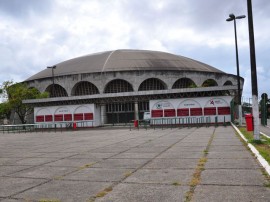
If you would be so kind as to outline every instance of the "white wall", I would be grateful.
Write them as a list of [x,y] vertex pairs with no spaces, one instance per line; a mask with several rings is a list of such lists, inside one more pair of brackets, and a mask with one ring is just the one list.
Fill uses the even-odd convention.
[[[99,126],[100,124],[100,107],[93,104],[85,104],[83,105],[69,105],[59,106],[39,107],[35,107],[34,110],[34,122],[37,123],[54,123],[59,122],[54,119],[54,115],[59,114],[63,114],[63,115],[67,114],[71,114],[72,115],[72,119],[69,121],[61,121],[64,122],[74,122],[74,114],[79,113],[93,113],[93,126]],[[37,122],[36,119],[37,116],[40,116],[42,115],[46,116],[47,115],[52,115],[52,121]],[[92,126],[92,121],[86,121],[88,122],[86,126]]]
[[[163,117],[166,118],[182,118],[187,120],[188,117],[189,117],[194,120],[198,118],[205,117],[210,117],[211,123],[215,123],[215,117],[219,118],[218,119],[218,122],[224,122],[224,116],[225,118],[225,122],[230,122],[231,120],[231,115],[229,114],[223,115],[219,115],[217,110],[221,107],[230,107],[230,103],[233,97],[229,96],[218,96],[216,97],[211,97],[189,98],[170,99],[158,100],[150,100],[149,104],[150,104],[149,108],[151,113],[152,110],[163,110]],[[202,115],[197,116],[177,116],[177,109],[187,109],[190,115],[192,107],[193,108],[202,108]],[[204,112],[204,108],[210,108],[208,107],[214,108],[215,106],[216,110],[216,115],[205,115]],[[175,116],[165,117],[164,116],[164,111],[168,110],[169,109],[174,109],[175,111]],[[154,119],[156,118],[152,117],[152,112],[151,114],[151,118]],[[162,117],[158,117],[155,119],[159,119]]]

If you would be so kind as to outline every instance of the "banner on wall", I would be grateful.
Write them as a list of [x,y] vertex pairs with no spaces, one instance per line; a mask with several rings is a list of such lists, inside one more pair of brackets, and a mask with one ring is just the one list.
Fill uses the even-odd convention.
[[35,121],[36,123],[45,122],[60,122],[81,121],[90,121],[94,120],[94,107],[93,103],[88,105],[72,105],[57,107],[58,106],[44,107],[37,107],[34,109],[35,117]]
[[226,120],[230,119],[230,103],[233,97],[229,96],[221,96],[217,97],[212,97],[190,98],[171,99],[165,100],[150,100],[151,118],[174,117],[192,117],[213,116],[219,116],[223,118],[223,120],[225,115]]
[[166,101],[163,101],[159,102],[155,103],[155,104],[152,108],[151,113],[151,117],[174,117],[175,115],[175,111],[174,107],[170,102]]

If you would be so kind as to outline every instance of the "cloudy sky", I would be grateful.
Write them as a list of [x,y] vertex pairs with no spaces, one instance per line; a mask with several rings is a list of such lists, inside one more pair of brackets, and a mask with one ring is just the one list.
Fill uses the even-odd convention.
[[[7,80],[19,82],[24,80],[47,67],[72,58],[92,53],[117,49],[143,49],[164,51],[192,58],[208,64],[228,73],[236,74],[235,48],[233,22],[225,22],[231,12],[237,15],[247,15],[247,0],[241,0],[106,0],[0,0],[0,83]],[[253,15],[256,49],[256,54],[259,94],[265,92],[270,95],[270,14],[270,0],[253,0]],[[237,27],[240,69],[240,75],[245,78],[244,91],[244,99],[251,97],[251,83],[248,26],[248,19],[237,20]]]

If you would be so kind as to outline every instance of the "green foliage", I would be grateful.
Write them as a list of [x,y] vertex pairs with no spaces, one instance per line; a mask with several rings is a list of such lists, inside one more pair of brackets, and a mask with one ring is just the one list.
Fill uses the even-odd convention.
[[202,87],[206,87],[217,86],[216,80],[215,82],[213,79],[209,79],[205,81],[204,82],[202,85]]
[[23,100],[44,98],[48,97],[48,93],[41,93],[35,88],[28,88],[27,84],[25,83],[15,83],[14,85],[12,81],[7,81],[2,84],[2,93],[7,99],[7,106],[4,105],[2,108],[4,109],[8,109],[13,110],[17,113],[22,123],[25,124],[26,122],[25,117],[33,112],[33,108],[31,106],[27,105],[22,102]]
[[11,106],[9,102],[2,102],[4,103],[0,103],[0,116],[1,120],[2,118],[6,118],[9,119],[11,114]]
[[264,143],[260,140],[257,140],[253,139],[247,142],[250,142],[248,143],[258,144],[262,144]]
[[5,81],[5,83],[4,81],[0,87],[0,94],[1,94],[3,98],[7,98],[8,96],[7,95],[7,91],[8,87],[12,85],[14,83],[11,81]]
[[195,83],[191,83],[189,86],[189,88],[197,88],[197,85]]

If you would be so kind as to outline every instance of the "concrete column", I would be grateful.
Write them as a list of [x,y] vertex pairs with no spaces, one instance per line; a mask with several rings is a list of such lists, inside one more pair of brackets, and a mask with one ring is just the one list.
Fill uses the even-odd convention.
[[107,118],[106,109],[106,105],[105,104],[101,104],[100,108],[101,112],[100,114],[101,116],[101,125],[103,125],[107,123]]
[[136,100],[134,103],[134,120],[139,120],[139,110],[138,103]]

